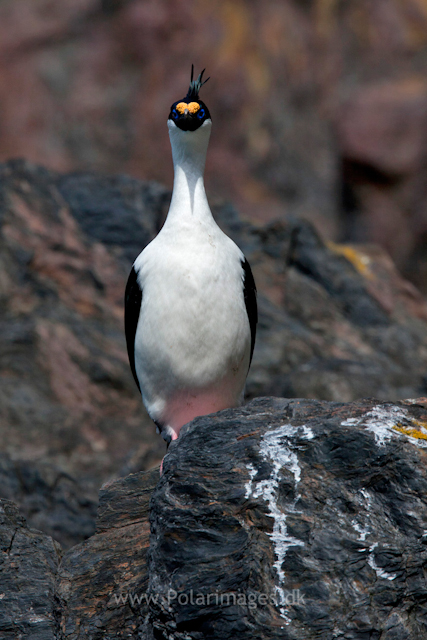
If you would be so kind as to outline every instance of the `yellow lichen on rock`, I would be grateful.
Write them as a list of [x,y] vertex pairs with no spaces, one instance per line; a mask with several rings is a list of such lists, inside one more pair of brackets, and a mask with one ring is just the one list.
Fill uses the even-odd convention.
[[365,254],[351,246],[339,244],[329,241],[327,244],[328,248],[332,250],[336,254],[344,256],[356,269],[360,274],[367,278],[372,279],[373,275],[369,267],[371,259]]
[[408,436],[418,439],[427,440],[427,422],[424,422],[413,419],[413,423],[418,427],[418,429],[409,426],[405,427],[400,423],[393,427],[393,429]]

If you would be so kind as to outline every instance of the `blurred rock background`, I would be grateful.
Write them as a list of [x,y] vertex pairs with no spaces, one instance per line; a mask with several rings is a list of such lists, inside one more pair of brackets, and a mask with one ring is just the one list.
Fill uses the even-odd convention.
[[427,260],[427,2],[423,0],[268,0],[207,2],[203,0],[0,0],[0,199],[0,497],[16,500],[29,522],[69,546],[92,533],[99,485],[110,478],[156,465],[165,451],[143,409],[127,363],[122,322],[122,297],[129,267],[140,250],[159,230],[167,210],[172,182],[172,165],[166,121],[170,103],[186,94],[191,64],[212,76],[202,93],[215,121],[206,170],[206,188],[219,223],[242,247],[251,261],[259,289],[260,325],[248,387],[249,397],[268,394],[349,402],[365,395],[394,400],[426,394],[427,386]]
[[427,4],[424,0],[232,0],[187,0],[1,0],[0,5],[0,160],[20,156],[58,170],[92,170],[122,172],[171,185],[172,171],[165,121],[170,103],[185,93],[192,61],[198,71],[206,66],[210,81],[203,91],[215,122],[207,169],[207,185],[210,193],[232,200],[244,217],[261,222],[293,214],[311,219],[326,239],[376,242],[388,251],[400,270],[423,290],[427,291],[427,206],[426,202],[427,112]]

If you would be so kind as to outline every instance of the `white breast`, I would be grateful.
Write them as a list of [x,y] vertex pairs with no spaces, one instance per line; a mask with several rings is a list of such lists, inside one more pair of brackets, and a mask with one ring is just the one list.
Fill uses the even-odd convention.
[[140,254],[135,265],[143,295],[135,342],[135,365],[141,388],[144,403],[153,419],[177,429],[194,416],[239,404],[248,370],[251,338],[243,291],[242,251],[215,225],[192,221],[177,228],[164,228],[153,242]]

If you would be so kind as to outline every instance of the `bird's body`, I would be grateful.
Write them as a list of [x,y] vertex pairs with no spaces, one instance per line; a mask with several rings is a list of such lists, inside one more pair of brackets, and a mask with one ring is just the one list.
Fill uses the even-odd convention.
[[177,437],[181,427],[195,417],[240,404],[254,345],[256,317],[256,299],[255,286],[249,265],[238,246],[220,230],[211,213],[204,189],[203,174],[211,126],[209,117],[194,130],[183,130],[169,118],[168,123],[173,155],[175,176],[172,199],[166,222],[157,237],[143,250],[134,263],[126,291],[126,330],[130,362],[148,412],[167,442]]

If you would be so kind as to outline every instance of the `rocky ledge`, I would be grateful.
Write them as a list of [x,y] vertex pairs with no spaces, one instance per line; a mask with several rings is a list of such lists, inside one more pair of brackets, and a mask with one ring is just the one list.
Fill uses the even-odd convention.
[[[98,489],[105,481],[156,466],[164,454],[164,441],[154,436],[154,425],[145,413],[128,364],[123,327],[123,292],[133,259],[161,228],[171,195],[165,187],[124,176],[105,176],[87,173],[62,175],[24,161],[14,160],[0,165],[0,310],[0,498],[15,501],[30,526],[41,530],[69,548],[94,533]],[[372,395],[383,401],[425,396],[427,387],[427,303],[420,293],[399,275],[389,257],[373,247],[326,244],[307,221],[286,218],[258,228],[242,220],[231,205],[213,201],[214,215],[221,227],[238,243],[251,263],[258,288],[259,320],[254,356],[247,384],[248,396],[310,397],[328,401],[350,402]]]
[[102,487],[95,535],[61,555],[50,537],[30,529],[10,502],[4,500],[1,527],[3,591],[1,599],[0,637],[58,640],[136,638],[179,640],[245,638],[380,640],[425,638],[427,634],[427,588],[424,572],[427,556],[427,398],[393,403],[367,400],[346,404],[311,400],[260,398],[243,407],[196,419],[182,430],[179,440],[171,445],[160,481],[157,470],[133,474]]

